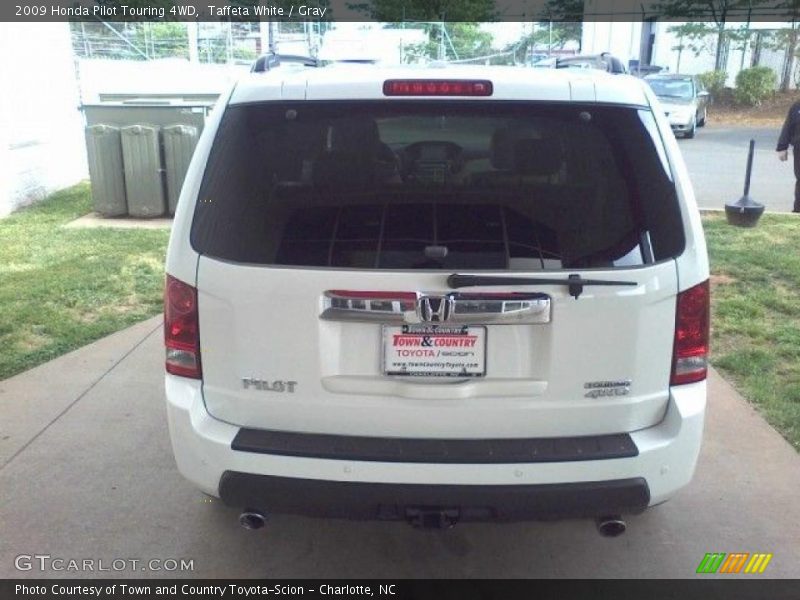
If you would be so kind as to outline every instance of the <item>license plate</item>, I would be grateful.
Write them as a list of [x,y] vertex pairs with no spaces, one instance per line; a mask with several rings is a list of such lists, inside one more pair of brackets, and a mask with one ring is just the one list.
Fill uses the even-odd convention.
[[485,375],[486,355],[486,328],[478,326],[404,325],[402,326],[383,326],[383,371],[385,375],[406,376],[480,377]]

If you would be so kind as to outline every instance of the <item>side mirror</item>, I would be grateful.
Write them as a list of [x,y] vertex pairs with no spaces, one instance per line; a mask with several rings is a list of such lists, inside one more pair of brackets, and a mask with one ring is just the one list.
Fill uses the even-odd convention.
[[701,98],[706,98],[710,96],[710,94],[708,91],[704,90],[702,91],[701,91],[696,95]]

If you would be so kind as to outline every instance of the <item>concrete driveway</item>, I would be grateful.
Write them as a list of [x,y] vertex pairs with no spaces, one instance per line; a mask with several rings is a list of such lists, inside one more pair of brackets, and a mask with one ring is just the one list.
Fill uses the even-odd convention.
[[617,539],[600,538],[589,521],[513,524],[463,524],[450,531],[417,531],[401,523],[356,523],[276,516],[259,532],[242,531],[237,522],[238,511],[210,501],[179,477],[170,452],[162,395],[162,346],[160,318],[154,318],[0,384],[0,577],[97,576],[98,572],[19,571],[13,566],[18,555],[49,555],[53,558],[103,560],[107,569],[114,559],[193,559],[192,573],[132,570],[101,573],[106,576],[285,577],[353,578],[378,577],[691,577],[706,552],[773,552],[765,577],[800,577],[800,456],[712,371],[710,382],[711,398],[705,443],[695,480],[677,498],[640,516],[630,518],[628,533]]
[[788,212],[792,210],[795,179],[791,159],[783,164],[776,158],[775,147],[779,132],[777,128],[728,127],[714,124],[712,113],[707,127],[698,129],[695,139],[679,139],[678,143],[686,162],[700,208],[723,208],[725,203],[737,200],[743,192],[749,143],[754,138],[756,142],[750,194],[757,201],[763,203],[768,211]]

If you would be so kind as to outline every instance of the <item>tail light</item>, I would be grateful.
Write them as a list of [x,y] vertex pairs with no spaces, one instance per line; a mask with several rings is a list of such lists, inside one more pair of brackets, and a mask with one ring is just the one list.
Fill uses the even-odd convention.
[[171,374],[198,379],[202,377],[200,358],[198,305],[197,300],[197,289],[167,274],[165,288],[164,321],[166,353],[166,371]]
[[706,281],[678,294],[677,304],[673,359],[670,385],[678,385],[696,382],[706,379],[709,344],[710,310],[710,292],[708,279]]

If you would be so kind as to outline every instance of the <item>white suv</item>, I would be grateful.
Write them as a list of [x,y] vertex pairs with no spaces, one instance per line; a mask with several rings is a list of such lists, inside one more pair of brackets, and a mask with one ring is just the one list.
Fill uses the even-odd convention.
[[701,443],[705,406],[709,319],[708,262],[700,218],[680,151],[652,92],[638,79],[592,71],[454,67],[424,69],[336,66],[323,68],[285,67],[248,75],[220,99],[198,145],[183,188],[169,244],[165,301],[166,393],[172,443],[179,470],[202,491],[243,509],[242,524],[257,528],[269,512],[370,519],[404,519],[423,526],[451,525],[459,520],[600,517],[606,534],[625,530],[620,516],[666,501],[691,479]]

